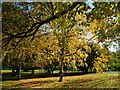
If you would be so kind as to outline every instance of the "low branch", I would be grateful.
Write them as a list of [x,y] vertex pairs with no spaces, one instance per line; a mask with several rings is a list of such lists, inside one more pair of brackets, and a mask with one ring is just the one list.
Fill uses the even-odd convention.
[[[82,3],[74,2],[73,5],[72,5],[63,11],[57,13],[55,14],[57,15],[51,16],[47,19],[46,20],[34,23],[30,29],[28,31],[19,33],[14,35],[15,34],[8,33],[3,31],[3,33],[10,36],[10,38],[4,46],[3,44],[3,47],[7,45],[11,40],[11,39],[16,38],[24,38],[29,37],[35,35],[37,31],[38,31],[40,26],[46,23],[50,23],[49,22],[58,18],[65,14],[73,9],[79,4],[80,4]],[[3,40],[4,43],[5,38],[1,39]]]

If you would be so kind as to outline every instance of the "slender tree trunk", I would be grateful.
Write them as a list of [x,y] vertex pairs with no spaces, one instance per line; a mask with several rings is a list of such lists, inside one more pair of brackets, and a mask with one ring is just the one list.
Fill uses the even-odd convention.
[[60,76],[58,82],[62,82],[63,78],[63,59],[61,62],[61,66],[59,74],[60,74]]
[[88,67],[89,69],[88,65],[85,70],[85,73],[88,73]]
[[12,69],[12,74],[14,74],[15,73],[15,69],[13,67]]
[[13,78],[15,75],[15,68],[12,68],[12,72],[11,73]]
[[66,39],[65,35],[66,33],[64,29],[62,29],[62,34],[63,34],[61,42],[58,43],[62,43],[60,45],[61,49],[60,52],[61,50],[60,57],[60,73],[59,71],[60,76],[58,82],[62,82],[63,78],[63,66],[64,56],[65,44],[65,37]]
[[62,82],[63,78],[63,66],[64,54],[64,47],[61,48],[61,49],[60,62],[60,70],[59,75],[60,73],[60,77],[58,81],[58,82]]
[[18,80],[22,79],[21,78],[21,67],[19,67],[18,70]]
[[66,70],[65,70],[67,74],[67,64],[65,67]]
[[32,70],[32,74],[31,72],[32,76],[34,73],[34,69],[30,69]]
[[60,70],[59,75],[60,73],[60,77],[58,81],[58,82],[62,82],[63,78],[63,66],[64,54],[64,48],[61,48],[61,52],[60,59]]

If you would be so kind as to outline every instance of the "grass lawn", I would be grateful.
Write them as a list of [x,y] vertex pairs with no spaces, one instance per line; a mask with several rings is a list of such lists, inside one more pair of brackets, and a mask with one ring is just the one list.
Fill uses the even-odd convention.
[[107,73],[89,74],[84,75],[72,76],[64,76],[63,81],[64,82],[58,82],[59,77],[54,77],[38,78],[28,79],[24,79],[17,81],[18,80],[13,80],[3,81],[2,84],[2,88],[6,89],[17,88],[120,88],[120,75],[119,77],[118,73],[111,73],[107,72]]

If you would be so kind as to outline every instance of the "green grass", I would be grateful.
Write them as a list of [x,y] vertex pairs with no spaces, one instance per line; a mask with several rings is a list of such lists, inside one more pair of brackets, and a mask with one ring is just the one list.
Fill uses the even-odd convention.
[[[35,73],[43,73],[47,72],[43,69],[37,69],[33,71],[35,71]],[[2,70],[2,73],[8,73],[12,72],[12,70]],[[79,71],[75,71],[67,70],[67,73],[77,72]],[[53,74],[54,73],[59,73],[59,70],[54,70]],[[28,72],[23,72],[22,70],[22,73],[31,73],[30,69]]]
[[[2,73],[9,73],[13,70],[2,70]],[[41,70],[37,69],[33,71],[35,71],[35,73],[40,73],[41,71]],[[42,72],[46,72],[45,71],[43,68],[42,71]],[[31,73],[31,71],[27,71],[29,72],[28,73]],[[23,72],[23,73],[27,73],[27,72]]]
[[28,79],[24,79],[17,81],[19,80],[15,80],[3,81],[2,86],[4,89],[17,88],[120,88],[119,82],[120,83],[118,79],[120,79],[120,76],[118,76],[118,73],[99,73],[97,74],[90,74],[75,76],[65,76],[64,75],[63,82],[58,82],[59,77],[55,77],[39,78]]
[[9,73],[13,70],[2,70],[2,73]]

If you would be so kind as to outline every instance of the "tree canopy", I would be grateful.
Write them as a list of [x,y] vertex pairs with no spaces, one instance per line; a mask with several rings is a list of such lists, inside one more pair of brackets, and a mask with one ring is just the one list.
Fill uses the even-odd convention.
[[[84,13],[86,16],[86,20],[87,18],[86,24],[84,23],[86,27],[90,25],[95,27],[91,27],[94,29],[96,29],[92,32],[99,34],[99,37],[108,37],[109,34],[109,38],[114,35],[111,34],[111,32],[116,32],[117,33],[119,29],[118,23],[119,11],[119,2],[104,2],[106,3],[100,2],[95,2],[93,3],[94,7],[95,8],[91,10],[93,11],[87,13],[90,7],[84,2],[63,2],[65,3],[59,2],[33,2],[29,3],[25,2],[20,2],[16,4],[11,2],[12,3],[8,3],[4,2],[2,5],[3,23],[2,21],[3,27],[3,37],[2,42],[3,40],[3,46],[5,46],[11,41],[16,38],[18,39],[16,42],[16,44],[20,42],[23,38],[28,37],[34,38],[34,37],[39,30],[40,32],[40,26],[41,28],[43,24],[51,23],[50,22],[60,18],[62,16],[66,14],[68,14],[68,19],[73,19],[71,18],[76,17],[77,13],[79,14]],[[89,23],[92,21],[94,25],[92,25],[92,24]],[[107,27],[107,31],[102,29],[106,29]],[[96,24],[100,26],[95,26]],[[101,23],[100,25],[98,24]],[[105,33],[106,31],[106,35]],[[101,40],[100,38],[99,40]],[[116,19],[113,19],[114,18]],[[110,26],[112,27],[109,27]]]

